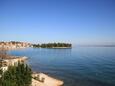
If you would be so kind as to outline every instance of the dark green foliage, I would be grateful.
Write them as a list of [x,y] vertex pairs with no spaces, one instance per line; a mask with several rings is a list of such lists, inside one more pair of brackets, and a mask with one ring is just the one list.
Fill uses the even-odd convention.
[[72,47],[72,44],[66,43],[50,43],[46,44],[40,44],[42,45],[38,44],[34,44],[33,47],[37,47],[40,48],[38,47],[45,48],[54,48],[63,47],[61,48],[65,47],[70,48]]
[[10,66],[8,70],[9,71],[7,71],[3,73],[1,78],[0,79],[0,86],[30,86],[31,82],[31,75],[32,71],[31,70],[28,66],[29,65],[21,64],[19,62],[18,66]]
[[35,45],[37,44],[33,44],[33,47],[38,47],[39,49],[40,45],[39,44]]

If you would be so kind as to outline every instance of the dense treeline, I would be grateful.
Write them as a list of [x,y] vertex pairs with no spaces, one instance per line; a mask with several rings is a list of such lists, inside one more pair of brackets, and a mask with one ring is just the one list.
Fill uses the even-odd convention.
[[10,66],[7,71],[3,73],[0,71],[1,74],[0,75],[2,75],[2,77],[0,77],[0,86],[30,86],[31,82],[31,75],[32,71],[31,70],[28,66],[29,65],[21,64],[19,62],[18,66]]
[[33,44],[33,47],[38,47],[38,48],[42,46],[39,44]]
[[34,44],[33,47],[37,47],[46,48],[57,48],[55,47],[59,48],[58,47],[62,48],[60,47],[64,48],[63,47],[71,48],[72,46],[72,44],[66,43],[49,43],[45,44],[40,44],[42,45],[38,44]]

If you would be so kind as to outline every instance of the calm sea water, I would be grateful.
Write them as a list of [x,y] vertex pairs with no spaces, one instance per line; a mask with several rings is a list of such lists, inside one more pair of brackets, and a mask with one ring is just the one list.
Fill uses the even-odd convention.
[[30,48],[18,50],[15,50],[8,52],[13,55],[25,56],[29,57],[29,59],[28,61],[34,71],[43,72],[49,75],[62,80],[65,82],[64,86],[115,86],[115,47],[75,47],[71,49],[48,49],[34,48]]

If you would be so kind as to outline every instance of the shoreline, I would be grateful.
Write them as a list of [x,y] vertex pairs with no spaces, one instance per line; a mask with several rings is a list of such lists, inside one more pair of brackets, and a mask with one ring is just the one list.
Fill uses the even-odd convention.
[[32,73],[32,84],[30,85],[35,86],[63,86],[64,82],[63,81],[49,76],[49,75],[42,73]]
[[[48,75],[41,72],[41,73],[36,72],[32,71],[31,77],[32,81],[31,82],[31,86],[61,86],[65,83],[63,81],[52,77]],[[2,62],[1,61],[2,65],[4,67],[0,67],[2,68],[3,72],[7,71],[9,66],[13,66],[18,65],[18,62],[22,63],[26,63],[26,60],[29,58],[25,56],[7,56],[7,58],[2,58],[2,61],[1,59]]]
[[71,49],[73,47],[51,47],[54,49]]
[[[71,49],[73,47],[48,47],[50,48],[46,47],[44,48],[48,49]],[[32,47],[35,48],[42,48],[44,47]]]

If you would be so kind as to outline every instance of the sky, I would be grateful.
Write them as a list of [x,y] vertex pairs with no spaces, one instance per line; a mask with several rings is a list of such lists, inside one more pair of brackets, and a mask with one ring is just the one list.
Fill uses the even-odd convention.
[[115,0],[0,0],[0,41],[24,41],[34,43],[39,43],[58,42],[66,42],[76,44],[115,44]]

